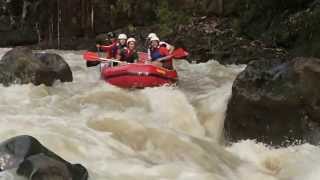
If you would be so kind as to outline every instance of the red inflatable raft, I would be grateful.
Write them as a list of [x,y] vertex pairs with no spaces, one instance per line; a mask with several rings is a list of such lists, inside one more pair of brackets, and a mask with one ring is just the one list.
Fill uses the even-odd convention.
[[109,83],[116,86],[124,88],[139,88],[159,86],[166,85],[166,84],[171,85],[177,81],[177,72],[174,70],[170,70],[152,65],[148,64],[142,64],[136,63],[138,64],[129,64],[121,66],[111,67],[106,66],[102,68],[101,75],[104,80]]
[[160,86],[165,85],[169,85],[173,84],[177,82],[177,72],[174,70],[170,70],[160,67],[155,66],[150,64],[143,64],[148,58],[148,54],[143,52],[139,52],[139,62],[137,63],[113,67],[109,67],[106,65],[102,67],[101,74],[102,78],[107,82],[113,85],[124,88],[140,88]]
[[[109,65],[110,62],[117,62],[117,60],[107,59],[99,57],[98,53],[91,52],[87,52],[83,55],[88,67],[92,66],[91,64],[93,62],[94,66],[100,63],[101,67],[101,77],[107,82],[116,86],[124,88],[139,88],[159,86],[166,85],[166,84],[171,85],[177,81],[177,73],[175,70],[171,70],[149,64],[145,64],[144,62],[149,59],[148,54],[143,52],[139,52],[139,62],[137,63],[122,65],[111,67]],[[178,48],[171,53],[172,57],[179,59],[187,57],[188,53],[182,49]],[[103,62],[108,62],[105,64],[101,64]]]

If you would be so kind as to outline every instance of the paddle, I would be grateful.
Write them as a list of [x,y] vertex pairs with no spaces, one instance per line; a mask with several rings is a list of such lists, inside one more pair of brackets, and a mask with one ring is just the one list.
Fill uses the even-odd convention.
[[99,55],[98,54],[94,52],[89,52],[89,51],[83,54],[83,58],[88,62],[97,62],[99,63],[104,61],[115,62],[122,63],[122,62],[118,60],[110,59],[99,57]]
[[[87,51],[89,52],[87,52],[83,54],[83,58],[87,61],[87,67],[99,65],[98,64],[103,61],[116,62],[121,63],[121,61],[99,57],[98,53]],[[187,58],[186,57],[190,54],[184,50],[185,49],[179,48],[177,49],[176,49],[168,56],[158,59],[158,61],[162,61],[170,58],[181,59]]]
[[[100,61],[86,61],[86,66],[89,67],[96,66],[101,63],[100,62]],[[99,56],[100,52],[100,47],[96,46],[97,50],[98,53],[97,54],[99,58],[100,54]]]
[[185,58],[190,54],[183,49],[181,48],[177,48],[179,49],[175,49],[170,55],[157,59],[156,61],[163,61],[171,58],[178,59],[183,59]]
[[86,66],[89,67],[96,66],[101,63],[100,62],[100,61],[86,61]]
[[175,49],[171,54],[172,57],[176,59],[183,59],[187,57],[188,55],[189,57],[189,53],[183,49],[181,48],[177,48],[179,49]]

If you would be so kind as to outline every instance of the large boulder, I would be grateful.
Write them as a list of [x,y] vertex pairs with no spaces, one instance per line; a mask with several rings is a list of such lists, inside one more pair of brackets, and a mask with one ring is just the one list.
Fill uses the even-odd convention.
[[233,141],[244,139],[255,139],[259,141],[275,145],[287,145],[285,144],[304,142],[318,143],[320,131],[320,90],[320,59],[312,58],[296,58],[290,61],[286,61],[274,59],[270,60],[255,61],[251,62],[243,72],[238,75],[233,85],[231,98],[228,105],[225,122],[225,133],[227,138]]
[[59,80],[63,82],[72,81],[72,73],[68,65],[59,55],[51,54],[40,54],[34,55],[30,48],[22,47],[17,47],[6,53],[2,58],[0,62],[0,67],[1,71],[0,76],[0,83],[5,85],[9,85],[13,83],[17,83],[21,84],[32,83],[36,85],[44,84],[49,86],[52,85],[55,80]]
[[88,172],[85,167],[79,164],[72,164],[63,159],[53,152],[49,150],[41,144],[38,140],[31,136],[24,135],[11,138],[5,141],[0,144],[0,171],[2,171],[17,168],[17,174],[24,177],[28,178],[30,180],[56,179],[67,180],[88,180]]
[[41,63],[45,64],[46,67],[52,72],[54,72],[55,76],[54,78],[59,80],[62,82],[71,82],[73,79],[72,72],[69,66],[66,62],[60,55],[51,53],[36,53],[35,56],[40,59]]
[[27,158],[20,164],[18,170],[17,168],[17,173],[18,175],[26,177],[31,180],[38,180],[51,179],[68,180],[72,180],[72,177],[67,167],[64,163],[57,160],[51,158],[43,154],[36,154],[38,155],[33,155]]

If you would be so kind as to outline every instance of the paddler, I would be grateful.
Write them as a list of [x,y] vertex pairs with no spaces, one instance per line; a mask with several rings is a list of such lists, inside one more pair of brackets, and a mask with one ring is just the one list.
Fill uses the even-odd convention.
[[169,69],[173,69],[172,56],[170,56],[170,54],[167,48],[163,46],[160,45],[160,39],[157,37],[152,37],[150,40],[150,47],[148,51],[149,53],[151,64]]

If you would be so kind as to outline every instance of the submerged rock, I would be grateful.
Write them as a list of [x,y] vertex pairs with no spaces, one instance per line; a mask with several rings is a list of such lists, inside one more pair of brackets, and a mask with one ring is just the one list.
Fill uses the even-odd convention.
[[282,145],[302,142],[319,143],[320,127],[320,90],[320,59],[312,58],[296,58],[290,61],[284,61],[275,59],[269,60],[251,62],[244,71],[238,75],[233,85],[232,92],[232,96],[228,104],[225,122],[225,131],[227,138],[233,141],[244,139],[255,139],[259,141],[275,145]]
[[9,85],[13,83],[24,84],[28,83],[32,83],[36,85],[44,84],[49,86],[52,85],[55,80],[59,80],[63,82],[67,82],[72,81],[72,73],[67,63],[59,55],[53,54],[33,54],[30,48],[22,47],[17,47],[6,53],[2,58],[0,62],[0,67],[1,71],[0,76],[0,83],[5,85]]
[[0,144],[0,171],[17,168],[17,174],[25,177],[31,180],[57,179],[62,180],[88,180],[88,172],[85,167],[80,164],[72,164],[63,159],[42,145],[39,141],[32,137],[24,135],[11,138],[5,141]]

